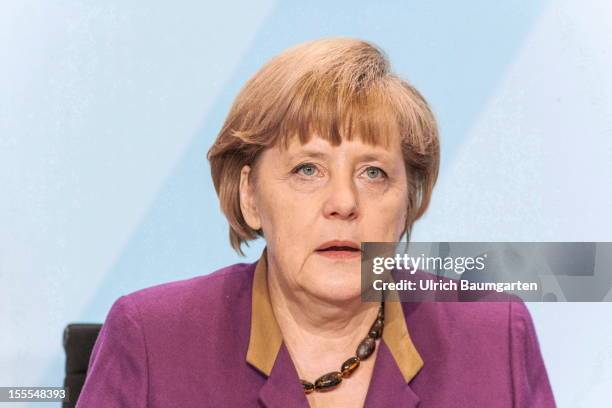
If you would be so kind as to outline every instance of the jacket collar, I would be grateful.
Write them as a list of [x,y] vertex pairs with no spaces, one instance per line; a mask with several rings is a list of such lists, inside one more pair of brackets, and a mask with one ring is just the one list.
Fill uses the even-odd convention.
[[248,349],[246,358],[247,362],[267,376],[270,375],[282,343],[282,334],[274,315],[269,297],[267,282],[267,247],[266,247],[256,265],[253,279],[252,298],[251,329]]
[[[292,402],[288,406],[308,405],[300,385],[297,373],[282,339],[282,334],[273,313],[267,286],[267,246],[256,264],[253,279],[252,298],[251,328],[246,361],[269,378],[260,392],[260,398],[267,401],[267,406],[282,406],[286,402]],[[379,351],[377,357],[367,402],[375,401],[396,402],[401,405],[410,402],[416,405],[418,398],[407,385],[425,364],[410,337],[401,302],[387,301],[385,305],[385,325]],[[393,393],[381,392],[380,389],[389,390],[389,386],[395,389]]]

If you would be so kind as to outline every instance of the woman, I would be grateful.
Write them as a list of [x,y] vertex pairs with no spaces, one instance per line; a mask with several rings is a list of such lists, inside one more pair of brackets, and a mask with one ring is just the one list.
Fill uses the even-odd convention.
[[435,117],[419,92],[391,72],[384,54],[371,43],[346,37],[314,40],[289,49],[267,63],[241,90],[208,156],[221,207],[229,222],[231,246],[242,255],[242,244],[263,236],[267,244],[258,262],[234,264],[208,275],[148,288],[119,298],[112,307],[92,353],[89,373],[77,407],[250,407],[358,407],[416,406],[435,407],[550,407],[554,402],[530,316],[523,303],[365,303],[360,300],[360,242],[398,242],[427,209],[439,166],[439,144]]

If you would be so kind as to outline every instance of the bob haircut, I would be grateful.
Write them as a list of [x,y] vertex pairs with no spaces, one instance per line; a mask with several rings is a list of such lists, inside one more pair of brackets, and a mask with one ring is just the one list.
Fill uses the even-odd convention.
[[214,143],[207,153],[214,185],[220,200],[220,206],[230,225],[229,237],[231,245],[239,254],[244,256],[241,245],[264,234],[262,230],[253,230],[244,220],[240,204],[239,187],[241,168],[250,164],[256,174],[256,160],[264,149],[280,144],[284,149],[289,145],[290,139],[297,136],[302,144],[307,143],[314,134],[337,146],[345,139],[359,138],[365,144],[386,146],[400,136],[408,183],[407,221],[404,233],[409,241],[413,223],[422,216],[428,207],[439,168],[439,144],[436,120],[427,102],[415,88],[391,72],[388,59],[383,51],[370,42],[351,38],[338,37],[313,40],[289,48],[266,63],[240,90]]

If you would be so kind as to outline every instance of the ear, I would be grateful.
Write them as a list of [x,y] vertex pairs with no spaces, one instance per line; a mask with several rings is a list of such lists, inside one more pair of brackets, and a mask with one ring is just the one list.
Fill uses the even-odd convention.
[[248,226],[257,231],[261,228],[261,221],[256,204],[254,190],[254,186],[251,179],[251,166],[246,165],[241,168],[239,189],[240,197],[240,206],[243,217]]

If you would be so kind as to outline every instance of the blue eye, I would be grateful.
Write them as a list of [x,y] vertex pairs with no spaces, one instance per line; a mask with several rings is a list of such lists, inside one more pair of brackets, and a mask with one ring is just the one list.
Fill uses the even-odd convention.
[[377,167],[371,167],[373,166],[366,168],[366,173],[369,179],[376,179],[380,177],[385,177],[386,173],[381,169]]
[[296,170],[297,173],[302,172],[302,174],[306,175],[307,176],[313,176],[316,174],[317,170],[316,166],[312,164],[304,164],[299,166],[298,166]]

